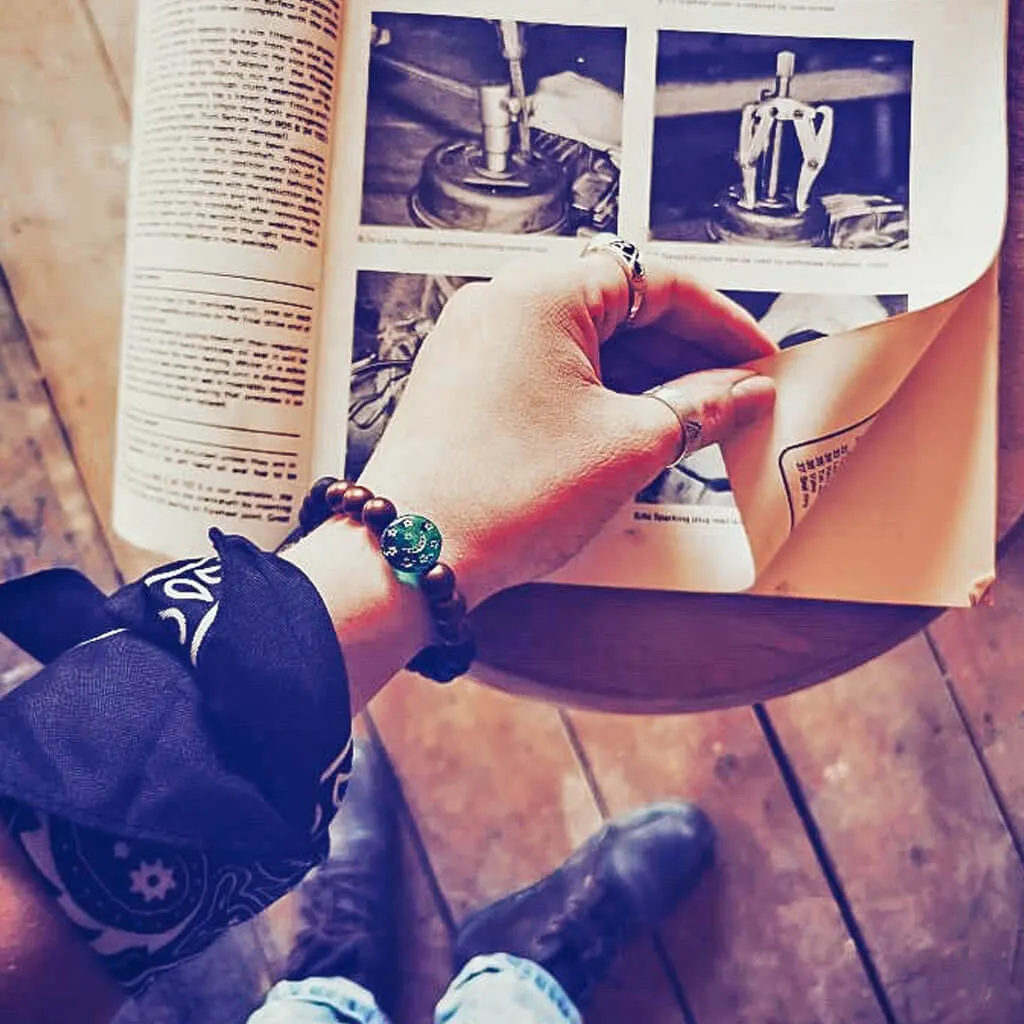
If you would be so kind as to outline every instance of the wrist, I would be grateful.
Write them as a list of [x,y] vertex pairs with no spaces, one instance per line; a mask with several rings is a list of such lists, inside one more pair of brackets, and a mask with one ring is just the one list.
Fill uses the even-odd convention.
[[389,679],[418,652],[432,642],[433,626],[428,607],[417,587],[401,582],[381,555],[376,538],[364,527],[343,518],[332,518],[281,555],[309,577],[328,610],[344,654],[354,713],[363,707]]

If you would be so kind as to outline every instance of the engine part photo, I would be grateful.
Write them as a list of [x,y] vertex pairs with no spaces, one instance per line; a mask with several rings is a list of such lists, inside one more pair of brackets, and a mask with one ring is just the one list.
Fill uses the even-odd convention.
[[[615,151],[621,131],[621,82],[624,72],[624,34],[618,30],[529,25],[510,19],[495,20],[419,15],[377,15],[371,59],[363,223],[504,234],[583,234],[614,230],[617,224],[619,175]],[[616,95],[614,138],[604,145],[580,131],[571,111],[564,123],[537,125],[537,104],[552,95],[544,86],[556,80],[579,89],[577,106],[584,122],[589,87]],[[593,63],[604,64],[605,84],[579,74]],[[407,182],[399,209],[396,195],[399,179]],[[539,54],[530,66],[536,40]]]
[[[719,201],[707,225],[711,239],[788,246],[818,246],[827,240],[830,220],[822,203],[811,192],[827,161],[833,137],[834,111],[829,105],[811,105],[791,97],[797,55],[787,50],[778,54],[774,89],[763,90],[760,101],[743,107],[737,156],[742,182],[730,188]],[[799,148],[800,159],[795,182],[782,181],[782,150],[791,132]]]
[[777,248],[902,249],[909,245],[914,41],[866,38],[762,36],[667,30],[659,32],[649,230],[651,240]]

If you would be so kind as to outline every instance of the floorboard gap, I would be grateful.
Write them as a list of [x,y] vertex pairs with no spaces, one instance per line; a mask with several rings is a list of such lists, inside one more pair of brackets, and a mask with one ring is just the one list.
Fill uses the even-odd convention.
[[558,712],[568,741],[594,800],[603,819],[607,821],[610,817],[609,808],[599,785],[591,762],[580,740],[574,725],[565,708],[559,707]]
[[656,954],[668,979],[673,994],[676,999],[686,1024],[698,1024],[681,983],[678,978],[663,939],[659,931],[655,930],[651,936]]
[[[456,924],[450,905],[441,888],[415,819],[402,793],[399,803],[399,814],[409,834],[412,845],[443,923],[453,940],[456,932]],[[382,737],[369,711],[363,711],[362,717],[372,741],[384,755],[399,792],[401,795],[401,786]]]
[[1010,837],[1019,860],[1024,864],[1024,841],[1018,831],[1006,800],[958,692],[955,680],[950,673],[946,662],[930,631],[926,629],[924,635],[932,655],[940,671],[944,684],[981,769],[1002,821]]
[[[603,820],[608,821],[612,816],[588,755],[580,739],[572,719],[564,707],[558,707],[558,713],[569,744]],[[671,990],[686,1024],[698,1024],[660,934],[656,929],[652,933],[652,939],[655,951]]]
[[754,714],[764,734],[791,800],[803,824],[820,867],[860,958],[871,988],[888,1024],[898,1024],[898,1020],[862,930],[853,910],[823,836],[811,811],[799,780],[766,708],[760,704],[753,707]]

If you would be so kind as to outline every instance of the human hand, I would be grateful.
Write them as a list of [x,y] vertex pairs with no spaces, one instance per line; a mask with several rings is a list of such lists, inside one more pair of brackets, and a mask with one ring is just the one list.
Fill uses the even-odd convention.
[[620,94],[598,82],[569,70],[541,79],[531,99],[531,125],[550,133],[585,143],[593,148],[618,154],[622,146],[623,99]]
[[[401,402],[360,480],[369,488],[395,502],[400,510],[425,514],[437,523],[445,538],[444,560],[454,567],[470,606],[505,588],[550,574],[583,548],[615,512],[677,456],[681,447],[681,419],[695,419],[703,425],[702,443],[713,444],[771,410],[774,400],[773,382],[743,369],[723,369],[776,351],[745,310],[659,261],[649,261],[647,297],[636,323],[617,331],[626,315],[630,292],[624,271],[612,257],[598,253],[584,259],[531,261],[505,270],[488,283],[466,286],[448,303],[434,331],[423,344]],[[672,409],[638,391],[669,381]],[[602,364],[625,392],[619,394],[602,384]]]

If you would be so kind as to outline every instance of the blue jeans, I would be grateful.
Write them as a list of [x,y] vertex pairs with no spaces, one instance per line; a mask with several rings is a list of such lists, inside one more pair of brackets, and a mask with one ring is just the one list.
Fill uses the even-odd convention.
[[[476,958],[470,961],[451,984],[434,1011],[436,1024],[581,1024],[580,1014],[556,980],[537,964],[505,954],[495,954]],[[248,1024],[389,1024],[388,1018],[380,1011],[372,994],[344,977],[281,982],[274,986],[263,1005],[248,1019]]]

